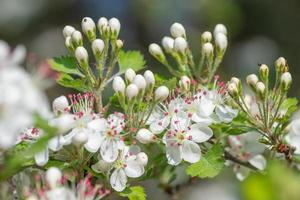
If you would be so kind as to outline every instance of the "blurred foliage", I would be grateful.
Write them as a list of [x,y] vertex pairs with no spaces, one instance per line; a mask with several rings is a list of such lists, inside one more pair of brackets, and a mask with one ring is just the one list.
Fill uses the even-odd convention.
[[300,192],[299,188],[300,182],[300,173],[290,168],[284,164],[275,161],[268,164],[268,166],[266,174],[254,174],[249,177],[242,183],[241,187],[242,191],[242,195],[245,200],[298,200],[300,196]]

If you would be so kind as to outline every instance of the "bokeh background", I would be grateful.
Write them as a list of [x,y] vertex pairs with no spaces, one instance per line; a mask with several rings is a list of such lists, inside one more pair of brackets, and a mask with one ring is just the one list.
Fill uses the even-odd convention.
[[[166,74],[166,70],[162,66],[149,56],[147,50],[150,43],[155,42],[160,43],[162,37],[169,34],[169,27],[174,22],[182,23],[186,29],[189,43],[196,57],[200,52],[200,34],[207,30],[213,31],[215,24],[222,23],[227,26],[229,34],[229,47],[219,73],[224,80],[228,80],[232,76],[245,78],[247,74],[257,72],[259,63],[266,63],[274,72],[273,63],[277,57],[282,56],[288,60],[294,83],[291,93],[292,96],[300,97],[299,77],[300,67],[300,0],[294,0],[171,0],[0,0],[0,39],[7,41],[11,45],[24,44],[30,52],[42,59],[66,54],[62,32],[62,28],[67,24],[80,28],[81,19],[86,16],[92,17],[96,22],[100,16],[120,18],[122,26],[120,36],[125,42],[125,49],[132,49],[139,50],[144,53],[147,64],[153,71]],[[186,199],[203,199],[197,194],[202,193],[206,199],[232,200],[241,197],[237,181],[226,176],[212,182],[200,182],[201,190],[196,185],[193,193],[187,188]],[[50,99],[67,92],[58,86],[54,85],[47,91]],[[152,197],[163,194],[155,190],[156,184],[151,182],[147,184],[152,192]]]

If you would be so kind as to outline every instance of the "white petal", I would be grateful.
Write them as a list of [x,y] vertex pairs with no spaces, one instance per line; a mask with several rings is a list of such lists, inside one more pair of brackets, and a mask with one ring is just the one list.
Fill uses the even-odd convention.
[[166,117],[161,118],[163,119],[154,120],[153,123],[150,124],[150,129],[154,134],[158,134],[165,130],[168,126],[170,122],[170,116],[166,116]]
[[185,131],[188,127],[190,124],[190,120],[186,117],[181,117],[177,115],[174,115],[172,118],[171,124],[171,128],[178,131]]
[[48,162],[49,158],[49,151],[47,147],[45,150],[38,153],[34,155],[35,161],[38,166],[42,166],[46,164]]
[[128,177],[135,178],[140,177],[144,172],[144,168],[138,161],[132,160],[130,160],[126,162],[126,167],[124,169],[125,172]]
[[241,181],[242,181],[249,175],[250,171],[248,168],[238,165],[239,166],[235,166],[234,169],[234,171],[238,180]]
[[118,155],[118,143],[115,141],[109,138],[105,138],[102,142],[100,148],[100,152],[103,159],[104,160],[107,162],[112,162],[116,160]]
[[191,140],[198,143],[204,142],[208,140],[213,136],[213,132],[210,128],[205,126],[201,126],[200,124],[194,124],[190,127],[192,128],[187,132],[187,137],[191,136]]
[[295,119],[297,120],[293,120],[291,124],[291,129],[294,134],[300,135],[300,119]]
[[249,161],[250,164],[260,170],[264,170],[266,168],[267,162],[266,164],[266,159],[261,155],[255,155],[257,156],[252,157]]
[[215,106],[212,101],[207,98],[202,98],[198,106],[198,110],[197,114],[204,117],[209,117],[213,112],[215,108]]
[[191,120],[197,123],[208,126],[214,121],[209,117],[204,117],[200,116],[196,113],[195,112],[192,116]]
[[182,157],[181,146],[172,146],[167,144],[166,150],[166,154],[168,162],[171,165],[176,165],[180,164],[181,160],[182,162]]
[[25,46],[21,45],[18,45],[13,51],[11,55],[11,58],[10,58],[12,62],[16,64],[20,64],[24,61],[26,54],[26,50]]
[[74,128],[71,132],[63,136],[64,140],[64,145],[67,145],[71,144],[73,136],[75,135],[77,131],[80,131],[76,128]]
[[49,139],[48,146],[52,151],[57,151],[61,149],[63,145],[62,142],[62,136],[59,136],[55,137],[50,140]]
[[110,177],[110,183],[113,189],[119,192],[123,191],[126,187],[127,179],[126,175],[123,169],[117,169],[115,170],[114,170]]
[[182,154],[183,160],[184,160],[190,163],[194,163],[200,160],[201,156],[201,151],[199,146],[194,142],[189,140],[185,140],[183,143],[182,148]]
[[94,153],[98,151],[103,140],[103,138],[100,133],[96,133],[88,132],[88,140],[84,145],[85,149],[91,153]]
[[88,123],[87,126],[88,128],[94,131],[102,131],[107,129],[108,125],[106,120],[102,118],[98,119],[96,119]]

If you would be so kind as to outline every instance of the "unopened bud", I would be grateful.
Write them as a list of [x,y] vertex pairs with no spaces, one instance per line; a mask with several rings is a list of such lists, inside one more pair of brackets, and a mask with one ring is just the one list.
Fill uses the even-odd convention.
[[97,25],[98,29],[102,36],[104,30],[103,29],[104,27],[108,27],[108,21],[105,17],[101,17],[98,21]]
[[132,83],[128,85],[126,89],[126,96],[127,96],[129,100],[137,96],[139,89],[135,84]]
[[137,154],[137,161],[144,166],[146,166],[148,162],[148,158],[147,154],[143,153],[145,152],[141,152]]
[[186,50],[188,46],[186,39],[182,37],[177,37],[174,41],[174,49],[179,52],[181,53],[185,53]]
[[149,70],[146,70],[144,73],[144,77],[148,86],[154,86],[155,82],[155,78],[153,72]]
[[57,185],[59,185],[62,178],[62,172],[56,167],[50,167],[46,172],[46,176],[45,178],[50,188],[53,189],[57,187]]
[[258,81],[258,77],[254,74],[251,74],[247,76],[246,81],[248,85],[254,89],[256,88],[256,85]]
[[74,27],[68,25],[64,27],[63,31],[63,35],[65,38],[70,37],[71,37],[72,33],[76,30]]
[[136,75],[135,71],[132,69],[130,68],[126,70],[125,74],[125,78],[128,83],[131,83]]
[[133,83],[137,86],[139,90],[144,90],[146,88],[147,84],[145,78],[141,75],[139,74],[135,76],[133,80]]
[[125,88],[126,86],[124,81],[123,78],[119,77],[121,76],[116,76],[113,81],[113,88],[115,92],[124,94],[125,92]]
[[119,39],[116,40],[116,45],[117,49],[121,49],[123,46],[123,41]]
[[78,131],[72,138],[72,142],[75,146],[80,147],[85,144],[88,140],[88,137],[86,132],[82,131]]
[[163,62],[165,60],[165,56],[160,46],[154,43],[153,43],[149,45],[149,50],[150,54],[160,61]]
[[225,25],[221,24],[218,24],[215,26],[214,33],[215,38],[218,33],[223,33],[221,34],[227,35],[227,27],[226,29]]
[[163,37],[162,41],[162,45],[166,52],[170,52],[173,51],[174,45],[174,39],[170,37],[166,36],[164,37]]
[[92,43],[92,50],[94,55],[97,60],[100,59],[100,58],[105,46],[104,41],[100,39],[95,39]]
[[275,62],[275,68],[278,73],[281,74],[288,71],[288,67],[286,59],[282,57],[279,57]]
[[140,142],[144,144],[146,144],[154,141],[155,139],[155,135],[150,131],[147,129],[143,128],[141,129],[137,132],[136,139]]
[[75,56],[78,62],[81,66],[83,65],[87,65],[88,63],[88,53],[87,51],[84,47],[80,46],[76,48],[75,52]]
[[116,18],[111,18],[108,23],[111,31],[111,37],[113,38],[117,38],[119,34],[121,26],[121,25],[118,19]]
[[189,91],[190,89],[191,82],[190,78],[186,76],[182,76],[179,82],[180,88],[184,90],[182,91]]
[[217,51],[218,50],[222,52],[225,51],[228,45],[228,43],[227,36],[225,34],[221,33],[217,33],[215,36],[215,43],[217,47]]
[[89,17],[84,17],[81,24],[82,28],[82,30],[89,40],[92,41],[96,39],[96,26],[93,20]]
[[280,80],[281,86],[281,88],[285,91],[286,91],[290,88],[292,81],[292,77],[290,73],[288,72],[284,72],[281,76]]
[[211,43],[207,42],[208,43],[203,44],[202,49],[202,51],[205,56],[209,56],[213,54],[213,49],[214,51],[213,46]]
[[62,95],[63,96],[58,97],[54,100],[52,104],[53,110],[54,112],[58,114],[59,112],[62,113],[66,111],[66,110],[69,106],[69,105],[68,101],[66,97]]
[[260,66],[259,72],[260,74],[260,78],[265,82],[268,80],[269,76],[269,69],[267,65],[263,64]]
[[74,52],[74,48],[72,42],[71,36],[67,36],[69,37],[66,37],[65,41],[65,45],[70,52]]
[[169,89],[165,86],[162,86],[158,87],[155,91],[155,100],[158,101],[163,101],[168,97],[169,93]]
[[239,93],[241,94],[242,92],[242,85],[240,79],[236,78],[237,77],[232,77],[230,81],[230,83],[234,83],[237,87]]
[[175,38],[180,37],[184,37],[185,39],[186,35],[185,29],[182,24],[179,23],[175,23],[171,25],[170,30],[171,35]]
[[71,36],[71,40],[74,47],[83,46],[83,41],[81,32],[77,31],[74,31]]
[[228,84],[227,88],[230,95],[234,97],[238,96],[238,92],[239,94],[237,86],[235,83],[232,82]]
[[212,36],[211,32],[207,31],[206,31],[202,33],[201,38],[201,42],[204,43],[211,42],[212,38]]
[[265,92],[266,88],[264,83],[262,82],[257,82],[256,85],[256,91],[259,95],[261,99],[262,98],[263,99],[265,95]]

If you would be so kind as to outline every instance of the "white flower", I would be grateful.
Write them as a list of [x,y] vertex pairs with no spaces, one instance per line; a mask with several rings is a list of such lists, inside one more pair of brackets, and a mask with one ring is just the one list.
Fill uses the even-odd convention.
[[137,178],[143,175],[144,171],[144,166],[137,157],[136,152],[132,152],[130,148],[126,146],[125,146],[121,154],[119,159],[114,162],[113,166],[114,170],[110,176],[110,183],[113,189],[119,192],[123,191],[126,187],[127,179],[127,177],[132,178]]
[[184,160],[190,163],[194,163],[200,160],[201,156],[201,149],[197,143],[201,143],[206,141],[210,139],[213,134],[212,130],[208,127],[200,124],[190,124],[190,120],[186,118],[182,118],[177,116],[172,119],[171,128],[164,136],[166,147],[166,154],[168,161],[169,165],[176,165],[180,164],[182,160]]
[[100,148],[100,153],[103,160],[107,162],[114,162],[117,158],[119,154],[119,149],[122,149],[124,145],[121,133],[124,128],[125,124],[125,119],[124,121],[125,116],[121,113],[110,114],[107,120],[103,118],[97,119],[92,121],[88,124],[88,128],[92,131],[87,132],[88,136],[88,142],[84,146],[89,152],[96,153]]
[[137,132],[136,139],[140,142],[144,144],[146,144],[154,141],[155,139],[155,135],[150,131],[147,129],[143,128],[141,129]]
[[299,119],[298,117],[293,120],[292,121],[290,125],[290,129],[288,135],[287,133],[286,139],[289,144],[295,148],[295,152],[293,153],[300,155],[300,117]]
[[62,173],[58,168],[54,167],[50,167],[46,172],[46,180],[48,184],[52,189],[56,187],[60,182],[62,178]]
[[169,93],[169,89],[165,86],[161,86],[159,87],[155,90],[154,95],[155,100],[163,101],[168,97]]
[[69,107],[69,105],[68,101],[66,97],[62,95],[63,96],[58,97],[53,101],[52,106],[53,111],[57,114],[66,112]]
[[[229,147],[225,149],[232,155],[241,160],[245,162],[248,162],[253,166],[259,170],[264,170],[266,167],[266,160],[261,154],[264,150],[264,146],[257,141],[259,134],[255,132],[249,132],[236,136],[230,136],[228,137],[228,141]],[[227,164],[233,164],[233,169],[236,175],[237,179],[241,181],[245,179],[248,175],[250,173],[250,169],[247,168],[238,164],[231,162],[227,162]]]

